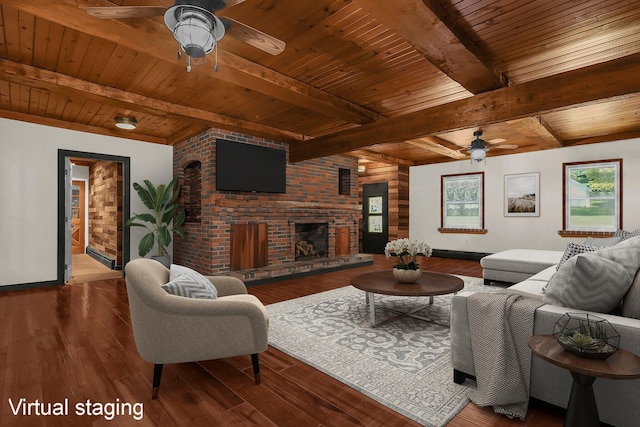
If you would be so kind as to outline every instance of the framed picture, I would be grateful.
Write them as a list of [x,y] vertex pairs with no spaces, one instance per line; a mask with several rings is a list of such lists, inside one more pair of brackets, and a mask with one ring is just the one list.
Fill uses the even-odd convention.
[[369,224],[368,225],[368,232],[371,233],[382,233],[383,231],[382,215],[377,215],[375,216],[369,216],[368,219]]
[[368,202],[369,200],[369,214],[382,214],[383,201],[383,197],[381,196],[372,196],[374,197],[369,197]]
[[540,172],[520,174],[505,175],[504,190],[504,216],[540,216],[540,208],[539,201],[540,197],[539,180]]

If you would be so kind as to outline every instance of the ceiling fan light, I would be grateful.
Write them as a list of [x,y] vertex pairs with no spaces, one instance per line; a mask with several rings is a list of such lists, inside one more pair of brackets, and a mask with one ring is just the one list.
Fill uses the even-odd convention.
[[486,158],[486,149],[478,148],[474,148],[476,149],[471,149],[469,150],[472,162],[473,161],[480,162]]
[[169,8],[165,14],[165,23],[169,29],[173,32],[175,38],[187,55],[197,58],[203,57],[214,49],[217,43],[224,35],[225,31],[224,26],[220,20],[212,13],[206,10],[196,6],[184,5],[176,5]]
[[137,124],[137,120],[133,118],[127,117],[117,117],[113,120],[115,120],[115,126],[121,129],[130,130],[131,130],[135,129]]

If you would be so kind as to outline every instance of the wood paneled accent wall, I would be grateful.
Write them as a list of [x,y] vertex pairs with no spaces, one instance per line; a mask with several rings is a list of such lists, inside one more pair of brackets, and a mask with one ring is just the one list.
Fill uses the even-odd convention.
[[[201,214],[199,223],[184,223],[185,239],[174,238],[174,261],[198,270],[204,274],[214,274],[226,272],[237,267],[235,259],[232,267],[232,246],[234,251],[243,243],[236,241],[232,244],[232,226],[252,224],[266,224],[267,266],[274,266],[292,262],[295,258],[295,223],[325,222],[329,224],[329,257],[337,256],[337,251],[342,254],[358,254],[358,222],[361,216],[361,208],[356,179],[350,179],[350,191],[339,194],[339,169],[349,169],[351,177],[357,177],[357,160],[352,157],[338,155],[295,163],[287,163],[287,194],[244,193],[215,190],[216,138],[278,148],[288,150],[288,144],[219,129],[211,129],[174,146],[174,174],[183,182],[185,166],[196,160],[201,162]],[[339,232],[341,237],[336,250],[336,233],[338,229],[347,229]]]
[[89,237],[88,245],[115,260],[117,265],[121,266],[123,262],[122,245],[122,207],[123,165],[119,162],[99,161],[89,166]]
[[[370,184],[384,182],[388,182],[388,226],[389,240],[393,240],[399,238],[409,237],[409,167],[402,165],[393,165],[371,162],[366,164],[366,168],[364,172],[359,172],[358,179],[359,198],[362,200],[362,189],[364,184]],[[362,227],[359,227],[360,233],[362,232]]]

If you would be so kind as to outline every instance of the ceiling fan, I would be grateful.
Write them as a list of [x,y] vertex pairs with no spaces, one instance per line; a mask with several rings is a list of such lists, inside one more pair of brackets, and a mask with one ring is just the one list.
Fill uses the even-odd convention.
[[276,55],[282,52],[286,46],[284,42],[259,30],[227,17],[216,17],[215,12],[240,4],[245,0],[175,0],[175,4],[168,8],[160,6],[125,6],[103,7],[85,7],[85,13],[100,19],[122,19],[151,17],[164,15],[164,22],[179,43],[178,56],[180,60],[183,51],[187,54],[188,60],[187,71],[191,72],[191,58],[201,58],[212,51],[225,34],[229,35],[272,55]]
[[475,161],[479,162],[486,159],[486,154],[489,150],[489,147],[503,149],[515,149],[519,146],[512,144],[501,144],[502,142],[506,142],[506,139],[498,138],[487,141],[480,138],[483,132],[479,130],[473,132],[476,138],[471,142],[470,146],[460,149],[463,150],[467,150],[471,158],[471,162]]

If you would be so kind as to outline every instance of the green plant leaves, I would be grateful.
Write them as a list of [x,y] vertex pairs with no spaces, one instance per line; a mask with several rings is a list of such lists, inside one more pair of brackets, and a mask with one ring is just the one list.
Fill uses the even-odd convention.
[[[150,232],[141,239],[139,246],[139,256],[144,256],[151,251],[155,242],[158,247],[158,255],[162,255],[166,252],[165,248],[171,243],[173,232],[184,238],[184,232],[178,227],[185,222],[186,214],[183,209],[178,212],[178,198],[181,189],[176,177],[167,185],[162,184],[156,187],[148,180],[144,180],[144,186],[134,182],[133,187],[138,194],[142,203],[154,213],[135,214],[127,220],[125,226],[132,226],[145,227]],[[173,228],[169,227],[173,221]]]
[[151,232],[147,234],[146,234],[141,240],[139,244],[139,254],[142,258],[143,257],[148,253],[150,252],[154,244],[155,238],[154,234]]

